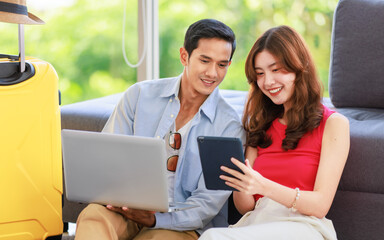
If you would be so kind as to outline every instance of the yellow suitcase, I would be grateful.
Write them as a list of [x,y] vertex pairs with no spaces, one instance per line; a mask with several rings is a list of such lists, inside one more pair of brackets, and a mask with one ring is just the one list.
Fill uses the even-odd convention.
[[27,11],[26,1],[0,1],[0,21],[2,22],[18,24],[19,44],[19,56],[13,56],[0,54],[0,240],[13,240],[60,239],[63,230],[62,215],[62,173],[59,96],[58,87],[58,77],[54,69],[49,63],[33,58],[25,58],[24,43],[24,24],[44,24],[42,20]]
[[63,233],[62,212],[62,161],[60,128],[61,130],[58,85],[58,77],[54,69],[49,63],[33,58],[27,58],[25,64],[25,72],[22,74],[18,72],[9,77],[5,77],[19,67],[19,63],[2,58],[6,55],[0,55],[0,62],[0,240],[20,240],[45,239],[50,236],[59,236]]

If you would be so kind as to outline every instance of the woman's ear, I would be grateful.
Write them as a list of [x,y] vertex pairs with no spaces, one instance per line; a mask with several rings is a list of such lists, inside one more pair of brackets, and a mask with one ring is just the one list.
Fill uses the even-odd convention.
[[189,57],[188,53],[184,47],[181,47],[180,50],[180,60],[183,66],[187,66],[188,61],[188,57]]

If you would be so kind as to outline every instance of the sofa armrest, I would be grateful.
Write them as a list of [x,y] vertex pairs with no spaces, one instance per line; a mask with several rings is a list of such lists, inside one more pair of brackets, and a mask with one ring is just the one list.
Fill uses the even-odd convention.
[[61,123],[62,129],[70,129],[91,131],[95,131],[100,132],[103,128],[114,108],[118,102],[122,95],[122,92],[117,94],[111,95],[104,97],[85,101],[67,105],[61,106]]

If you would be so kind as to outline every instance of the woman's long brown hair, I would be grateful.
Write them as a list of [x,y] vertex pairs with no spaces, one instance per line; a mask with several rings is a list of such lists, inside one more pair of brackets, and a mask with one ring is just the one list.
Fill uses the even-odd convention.
[[286,137],[283,141],[282,146],[283,150],[295,149],[303,135],[319,126],[322,116],[323,109],[321,104],[322,88],[317,75],[315,66],[308,48],[300,35],[293,29],[287,26],[280,26],[267,31],[260,37],[259,37],[251,49],[248,55],[245,66],[245,71],[248,82],[251,85],[243,116],[243,126],[247,133],[247,146],[265,148],[271,145],[272,142],[271,137],[265,133],[275,119],[283,117],[284,113],[284,109],[283,105],[276,105],[261,91],[257,84],[257,78],[255,70],[255,58],[261,51],[267,51],[275,57],[286,71],[296,73],[296,78],[294,84],[294,90],[290,99],[291,107],[286,113],[287,121]]

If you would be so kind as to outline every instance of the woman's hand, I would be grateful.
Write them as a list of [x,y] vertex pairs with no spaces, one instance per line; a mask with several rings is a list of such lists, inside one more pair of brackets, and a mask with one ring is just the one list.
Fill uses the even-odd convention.
[[245,165],[238,160],[234,158],[231,158],[232,163],[233,163],[242,170],[243,173],[229,168],[222,165],[220,169],[234,177],[224,176],[226,175],[220,175],[220,178],[225,181],[227,185],[232,187],[243,193],[250,195],[258,194],[262,194],[264,188],[263,182],[265,178],[261,174],[254,170],[250,164],[248,159],[245,160]]

